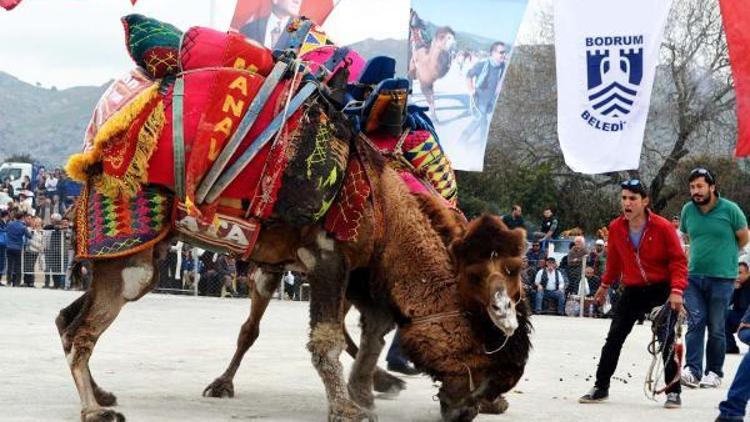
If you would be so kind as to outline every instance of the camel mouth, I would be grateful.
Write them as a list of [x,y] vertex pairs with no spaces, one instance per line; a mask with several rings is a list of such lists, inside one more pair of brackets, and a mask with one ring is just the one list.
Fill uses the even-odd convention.
[[494,325],[502,331],[504,335],[508,337],[512,336],[519,325],[515,312],[504,314],[500,314],[492,309],[491,306],[487,311],[490,318]]
[[497,328],[498,328],[508,337],[512,336],[519,325],[519,322],[517,317],[515,304],[507,294],[503,291],[499,291],[495,293],[493,300],[486,308],[486,311],[490,319]]

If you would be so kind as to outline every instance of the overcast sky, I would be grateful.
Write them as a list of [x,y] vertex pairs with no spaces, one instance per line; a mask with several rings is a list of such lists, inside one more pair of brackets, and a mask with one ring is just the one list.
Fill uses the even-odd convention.
[[[234,10],[235,0],[140,0],[132,7],[129,0],[24,0],[17,8],[9,12],[0,9],[0,70],[30,83],[40,82],[42,86],[64,88],[80,85],[100,85],[127,72],[134,65],[126,52],[120,17],[130,13],[140,13],[166,21],[184,30],[192,26],[212,26],[223,31],[228,28]],[[348,44],[372,34],[377,38],[405,38],[408,14],[393,15],[394,10],[404,10],[409,0],[341,0],[340,8],[356,8],[363,18],[356,20],[340,19],[336,10],[325,27],[328,33],[338,44]],[[548,0],[531,0],[532,8],[535,2]]]

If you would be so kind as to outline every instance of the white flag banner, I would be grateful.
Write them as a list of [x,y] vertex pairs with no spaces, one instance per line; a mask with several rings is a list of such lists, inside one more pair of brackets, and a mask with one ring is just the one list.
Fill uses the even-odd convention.
[[591,174],[638,168],[654,78],[666,20],[672,0],[555,0],[555,36],[558,102],[558,134],[566,164],[574,171]]

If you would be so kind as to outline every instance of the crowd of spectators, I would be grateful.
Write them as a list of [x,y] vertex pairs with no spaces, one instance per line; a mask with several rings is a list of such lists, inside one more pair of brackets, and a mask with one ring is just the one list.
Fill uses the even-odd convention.
[[[37,275],[44,274],[44,288],[65,288],[70,285],[70,266],[73,256],[70,225],[69,220],[58,213],[53,213],[46,225],[40,216],[33,216],[20,207],[9,210],[0,210],[0,285],[15,287],[36,287]],[[5,283],[1,282],[5,276]]]
[[51,224],[51,219],[54,214],[65,215],[73,205],[76,197],[79,193],[79,185],[68,178],[60,167],[48,172],[41,166],[35,180],[31,180],[28,176],[24,176],[19,189],[15,189],[8,177],[0,183],[0,209],[14,214],[17,210],[33,217],[40,217],[43,226]]
[[[522,277],[531,309],[536,313],[551,313],[561,315],[578,315],[580,311],[580,298],[584,296],[584,313],[589,316],[605,316],[617,298],[617,289],[613,289],[608,303],[603,306],[593,305],[593,294],[600,285],[600,277],[606,266],[606,240],[601,238],[590,241],[588,246],[584,236],[575,236],[571,240],[560,241],[561,227],[552,207],[545,208],[541,217],[539,228],[530,231],[524,220],[521,205],[515,203],[509,213],[501,217],[509,228],[521,227],[532,233],[532,240],[524,258],[524,269]],[[567,253],[560,253],[561,247],[568,247]],[[552,255],[551,250],[557,251]]]
[[[170,247],[166,259],[159,264],[159,282],[156,290],[160,292],[169,293],[221,297],[249,297],[252,292],[254,283],[251,264],[237,259],[233,255],[223,254],[192,247],[180,241],[174,241]],[[280,295],[289,300],[303,300],[301,287],[306,281],[304,275],[296,272],[286,271],[281,276]]]

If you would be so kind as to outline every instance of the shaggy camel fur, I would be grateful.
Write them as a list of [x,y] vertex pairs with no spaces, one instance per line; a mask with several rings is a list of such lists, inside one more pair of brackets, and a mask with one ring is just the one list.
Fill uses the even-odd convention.
[[411,56],[408,67],[408,76],[410,80],[419,80],[421,91],[424,95],[430,109],[431,117],[434,122],[439,122],[435,111],[434,94],[434,85],[437,80],[445,76],[450,69],[452,53],[456,43],[455,34],[451,28],[447,27],[442,27],[437,29],[434,37],[428,46],[424,46],[412,49]]
[[[247,319],[243,324],[238,335],[237,346],[227,369],[204,389],[203,395],[211,397],[234,397],[234,387],[233,380],[245,354],[254,343],[260,334],[260,323],[274,291],[276,290],[281,282],[281,272],[266,272],[257,267],[253,274],[254,281],[251,296],[251,311]],[[448,247],[453,242],[463,236],[467,228],[467,222],[463,216],[449,209],[432,195],[418,194],[414,196],[418,201],[421,209],[429,219],[433,228],[440,236],[444,245]],[[373,375],[373,387],[375,391],[395,395],[405,388],[405,382],[376,366]],[[346,351],[355,360],[359,349],[345,329]],[[488,297],[478,297],[473,305],[470,300],[466,301],[466,308],[475,308],[487,302]],[[467,289],[467,299],[471,296],[471,289]],[[468,281],[468,274],[464,277]]]
[[[250,260],[261,265],[302,267],[306,271],[311,287],[309,350],[315,367],[324,384],[329,404],[329,420],[375,420],[372,411],[372,376],[376,359],[382,347],[382,337],[396,320],[403,328],[405,348],[420,368],[442,382],[440,397],[445,419],[453,421],[470,420],[476,413],[478,402],[497,381],[494,372],[503,362],[496,361],[496,355],[485,355],[481,348],[501,332],[496,327],[487,333],[475,332],[476,327],[487,328],[473,322],[473,316],[463,314],[459,292],[448,252],[398,175],[384,165],[382,157],[371,151],[364,158],[371,170],[373,201],[366,207],[359,237],[354,242],[336,242],[318,225],[296,228],[280,223],[268,223],[264,225]],[[156,284],[155,263],[164,256],[165,242],[152,249],[124,258],[95,261],[91,289],[59,314],[57,323],[67,360],[81,399],[81,420],[86,421],[124,420],[122,415],[106,407],[116,403],[115,397],[100,388],[90,374],[88,362],[97,340],[116,317],[125,303],[139,299]],[[362,345],[352,371],[358,378],[345,382],[339,356],[345,345],[343,323],[348,274],[356,268],[368,268],[372,279],[348,287],[365,293],[359,303],[364,325]],[[505,243],[517,243],[518,247],[510,259],[500,254],[491,264],[494,278],[521,285],[518,275],[523,238],[505,230]],[[509,290],[503,289],[493,310],[505,324],[505,333],[510,335],[517,325],[516,312],[508,298]],[[472,391],[470,378],[481,383],[478,389]]]
[[[237,340],[237,347],[226,370],[206,387],[203,392],[203,396],[222,398],[227,397],[234,397],[234,387],[233,380],[245,354],[252,346],[260,334],[260,323],[273,294],[281,283],[282,271],[265,271],[258,266],[252,273],[251,310],[247,320],[242,324]],[[463,216],[448,209],[431,195],[415,194],[422,210],[428,217],[434,230],[439,234],[446,247],[465,232],[466,222]],[[396,395],[406,387],[406,382],[376,366],[373,376],[373,387],[374,391]],[[346,352],[355,360],[359,349],[344,327],[344,331],[346,342]]]

